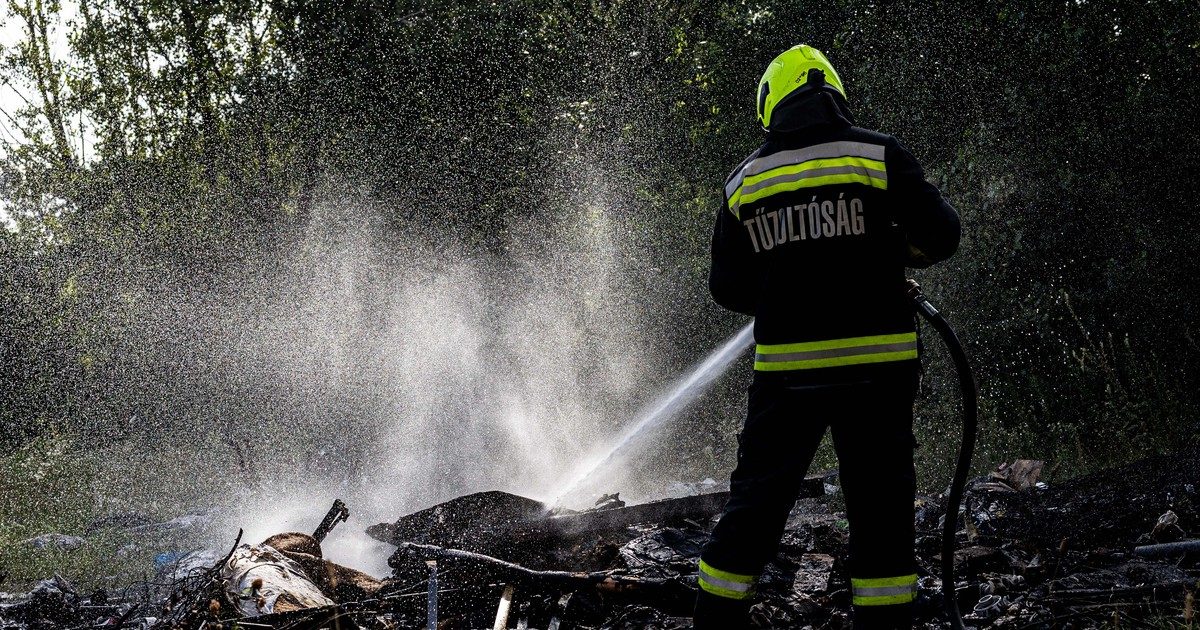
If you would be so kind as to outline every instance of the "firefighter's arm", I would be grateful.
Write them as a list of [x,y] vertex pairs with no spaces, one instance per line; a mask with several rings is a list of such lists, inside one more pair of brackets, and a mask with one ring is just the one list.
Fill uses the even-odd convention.
[[908,252],[906,266],[917,268],[927,267],[950,257],[957,249],[961,235],[961,228],[958,213],[943,197],[938,188],[926,180],[922,168],[910,152],[894,140],[887,148],[886,162],[888,175],[888,190],[893,198],[896,211],[895,219],[904,233]]
[[752,247],[745,228],[723,204],[718,210],[712,238],[711,263],[709,282],[710,291],[715,302],[726,309],[749,315],[754,315],[755,305],[754,284],[751,280]]

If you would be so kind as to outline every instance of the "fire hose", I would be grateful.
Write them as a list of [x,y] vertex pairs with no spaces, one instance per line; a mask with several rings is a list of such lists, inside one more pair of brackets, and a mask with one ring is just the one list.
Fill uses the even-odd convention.
[[978,424],[978,395],[976,382],[967,357],[955,331],[943,315],[934,307],[923,293],[918,283],[909,278],[907,294],[922,317],[939,333],[949,352],[956,369],[960,387],[962,410],[962,440],[947,499],[942,531],[941,571],[943,603],[948,618],[953,628],[960,629],[964,628],[955,593],[955,549],[958,515],[975,447]]

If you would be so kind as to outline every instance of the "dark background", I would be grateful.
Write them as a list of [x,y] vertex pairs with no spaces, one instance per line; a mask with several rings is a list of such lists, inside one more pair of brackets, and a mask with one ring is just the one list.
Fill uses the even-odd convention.
[[[962,215],[965,237],[955,259],[916,276],[957,325],[980,374],[985,427],[979,467],[1020,456],[1049,459],[1056,475],[1072,474],[1196,442],[1198,431],[1197,211],[1200,8],[1192,1],[886,2],[685,1],[303,2],[288,0],[85,0],[67,22],[55,3],[13,0],[5,19],[20,26],[22,40],[4,49],[3,74],[29,101],[6,115],[0,198],[14,225],[0,234],[0,442],[10,450],[54,434],[83,449],[187,429],[217,436],[220,461],[247,471],[269,448],[242,424],[350,423],[373,412],[358,394],[328,383],[268,378],[270,353],[227,365],[204,341],[255,317],[256,302],[301,305],[293,256],[319,228],[325,243],[364,233],[382,277],[360,272],[359,327],[370,332],[398,314],[372,310],[370,301],[397,277],[435,273],[446,260],[474,260],[501,284],[526,262],[594,255],[552,243],[581,211],[579,199],[602,189],[606,234],[620,242],[603,309],[580,296],[577,315],[588,327],[624,319],[630,347],[649,367],[627,399],[644,400],[745,323],[710,304],[705,286],[710,228],[725,175],[761,140],[752,109],[757,78],[774,54],[803,41],[824,50],[840,72],[859,124],[893,134],[911,149]],[[665,475],[680,478],[725,474],[742,405],[745,365],[688,414]],[[940,476],[954,444],[954,391],[944,356],[931,351],[919,425],[927,468]],[[315,216],[330,195],[367,200],[337,220]],[[367,448],[341,444],[342,461],[300,464],[353,470]],[[364,332],[363,371],[378,368]],[[68,36],[69,51],[51,46],[54,28]],[[417,242],[421,256],[390,256]]]

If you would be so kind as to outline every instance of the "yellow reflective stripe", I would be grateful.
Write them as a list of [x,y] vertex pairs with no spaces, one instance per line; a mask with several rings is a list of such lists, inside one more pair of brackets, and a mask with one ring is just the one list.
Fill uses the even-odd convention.
[[853,589],[886,587],[915,585],[918,582],[916,573],[902,576],[878,578],[853,578],[851,579]]
[[906,351],[857,355],[842,357],[781,362],[768,362],[756,361],[753,368],[758,371],[781,371],[829,367],[899,361],[913,359],[920,357],[915,349]]
[[756,354],[779,354],[854,347],[909,342],[917,341],[916,331],[912,332],[867,336],[785,344],[759,344],[756,348]]
[[782,182],[744,195],[740,188],[731,196],[728,203],[729,209],[736,218],[740,219],[740,208],[742,204],[748,203],[783,192],[789,192],[806,188],[830,185],[858,183],[885,190],[887,189],[887,181],[864,174],[858,173],[839,174],[805,178]]
[[717,596],[738,600],[746,599],[752,596],[751,591],[741,592],[725,588],[711,584],[705,580],[705,578],[702,574],[699,579],[699,586],[705,591]]
[[918,358],[916,332],[910,332],[787,344],[761,344],[757,346],[754,369],[758,371],[783,371],[909,360]]
[[742,574],[738,574],[718,569],[713,567],[702,559],[699,562],[699,572],[698,581],[701,588],[707,592],[721,597],[740,600],[750,598],[753,593],[753,585],[757,576]]
[[806,188],[830,185],[858,183],[885,190],[887,189],[887,181],[856,173],[806,178],[783,182],[759,190],[748,194],[742,194],[741,190],[736,191],[729,201],[729,210],[740,220],[740,208],[742,204],[751,202],[780,193],[794,191]]
[[[840,184],[857,183],[887,190],[887,171],[884,161],[858,156],[843,156],[813,159],[803,162],[784,165],[743,177],[731,194],[727,185],[728,205],[731,212],[740,219],[740,205],[780,193],[811,187]],[[813,173],[811,177],[794,177],[808,171],[839,169],[853,169],[853,172],[822,174]],[[760,188],[755,186],[776,178],[783,178],[780,182]]]
[[757,183],[783,175],[793,174],[816,169],[845,166],[859,167],[864,169],[880,171],[885,175],[882,179],[886,180],[886,167],[884,162],[855,156],[846,156],[844,157],[815,159],[796,164],[791,164],[779,167],[757,174],[745,177],[739,187],[749,187]]
[[739,205],[750,203],[757,200],[780,193],[793,191],[805,188],[841,184],[858,183],[885,190],[887,189],[887,181],[864,174],[858,173],[845,173],[847,174],[830,175],[793,180],[775,184],[747,194],[739,195]]
[[719,579],[742,584],[753,584],[757,576],[752,575],[738,574],[714,568],[702,559],[699,562],[699,568],[702,574],[706,574]]
[[736,218],[740,219],[740,204],[741,188],[739,187],[730,197],[728,203],[729,208]]
[[781,151],[764,156],[755,155],[755,158],[743,167],[739,175],[751,176],[786,165],[801,163],[816,159],[827,159],[843,157],[858,157],[879,161],[885,160],[887,148],[883,145],[849,141],[834,141],[792,150]]
[[853,604],[857,606],[877,606],[901,604],[910,602],[915,599],[917,587],[917,577],[915,573],[910,575],[882,578],[852,578]]

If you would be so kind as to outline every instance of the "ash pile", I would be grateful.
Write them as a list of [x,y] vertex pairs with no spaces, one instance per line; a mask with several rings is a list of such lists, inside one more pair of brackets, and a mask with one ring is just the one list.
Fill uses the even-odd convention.
[[[715,491],[638,505],[625,505],[617,495],[606,496],[591,510],[551,512],[537,501],[501,492],[483,492],[458,498],[368,529],[369,535],[396,546],[389,577],[380,580],[324,559],[319,542],[349,511],[338,502],[313,534],[283,533],[254,544],[186,555],[133,598],[78,593],[61,577],[43,582],[31,593],[0,598],[0,628],[277,628],[600,629],[689,628],[698,554],[727,496]],[[968,627],[997,628],[1192,626],[1195,614],[1194,594],[1200,582],[1200,450],[1192,449],[1050,486],[1039,481],[1041,462],[1018,460],[971,482],[958,522],[955,589]],[[849,628],[850,592],[846,569],[847,529],[834,472],[806,479],[802,498],[790,515],[780,551],[759,582],[753,623],[763,628]],[[918,627],[947,628],[941,608],[941,496],[918,499]]]

